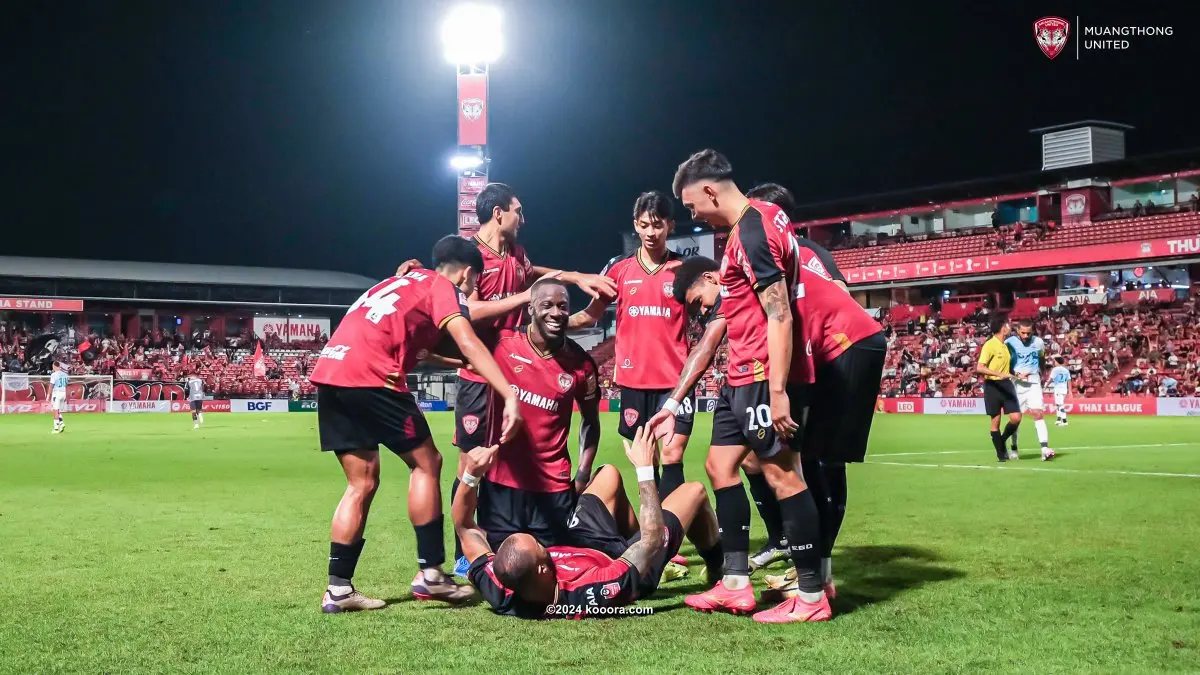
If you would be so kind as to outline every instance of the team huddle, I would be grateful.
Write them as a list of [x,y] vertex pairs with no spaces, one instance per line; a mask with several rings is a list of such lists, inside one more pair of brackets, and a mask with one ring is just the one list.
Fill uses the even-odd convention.
[[[386,605],[357,591],[352,582],[380,472],[378,445],[401,456],[411,472],[407,506],[416,536],[418,571],[411,584],[415,598],[459,604],[479,594],[498,613],[528,618],[584,617],[646,598],[665,580],[688,574],[687,560],[678,554],[686,536],[703,562],[709,589],[684,600],[692,610],[751,614],[758,623],[828,621],[835,589],[830,560],[846,508],[846,464],[864,460],[887,347],[880,326],[852,299],[828,251],[797,235],[787,213],[793,206],[789,192],[771,183],[742,194],[726,157],[705,149],[680,164],[672,188],[694,219],[729,233],[722,259],[680,258],[666,248],[674,223],[671,197],[652,191],[638,197],[632,219],[641,245],[594,275],[535,266],[516,239],[525,219],[520,201],[508,185],[489,183],[476,198],[480,230],[472,240],[449,235],[435,245],[431,269],[412,259],[354,303],[322,352],[310,378],[317,386],[320,447],[337,455],[348,484],[332,520],[328,586],[320,604],[324,612],[376,609]],[[440,480],[442,459],[406,379],[420,361],[459,368],[454,444],[461,450],[450,502],[455,541],[454,573],[470,583],[460,583],[447,573]],[[639,503],[631,504],[615,466],[593,467],[601,433],[597,366],[566,331],[595,324],[609,305],[617,306],[615,379],[621,398],[618,430],[637,475]],[[695,385],[712,363],[721,340],[728,340],[728,361],[704,466],[717,508],[710,506],[708,487],[684,475],[683,459],[692,430]],[[765,580],[780,603],[762,610],[750,581],[751,570],[781,558],[791,559],[793,569]],[[767,529],[768,546],[750,555],[750,502],[742,485],[743,472]],[[593,298],[587,307],[572,314],[567,291],[574,284]],[[574,411],[579,413],[578,459],[573,464],[567,445]],[[704,327],[698,344],[688,344],[689,320]]]

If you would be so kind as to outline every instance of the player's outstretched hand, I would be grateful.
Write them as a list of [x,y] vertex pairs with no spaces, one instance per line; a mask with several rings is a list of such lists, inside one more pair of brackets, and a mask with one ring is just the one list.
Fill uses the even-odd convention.
[[395,276],[400,277],[404,276],[413,269],[419,269],[423,267],[422,263],[416,259],[409,259],[401,264],[397,269]]
[[650,467],[654,465],[656,450],[656,443],[646,427],[642,426],[636,429],[633,441],[623,440],[627,457],[635,468]]
[[617,286],[614,280],[606,276],[594,274],[577,274],[574,279],[577,286],[582,290],[593,298],[607,300],[614,298],[617,294]]
[[661,409],[647,422],[647,427],[650,431],[650,435],[655,439],[660,441],[664,444],[669,444],[673,438],[675,427],[675,417],[670,410],[665,409]]
[[500,442],[505,443],[512,439],[521,426],[523,422],[520,412],[519,402],[514,395],[505,400],[502,416],[502,426]]
[[476,477],[483,477],[491,467],[499,447],[498,445],[483,447],[477,447],[466,453],[462,453],[463,472]]
[[779,437],[785,440],[791,439],[798,429],[798,424],[792,419],[790,399],[786,392],[771,392],[770,397],[770,404],[773,428]]

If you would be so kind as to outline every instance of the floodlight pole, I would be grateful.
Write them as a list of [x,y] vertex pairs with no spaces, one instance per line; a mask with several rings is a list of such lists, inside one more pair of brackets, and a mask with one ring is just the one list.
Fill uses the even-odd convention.
[[457,231],[460,236],[471,237],[478,231],[480,224],[475,213],[476,196],[487,183],[490,160],[488,148],[489,86],[489,65],[485,63],[457,64],[458,118],[458,154],[478,155],[484,161],[476,168],[460,170],[457,179]]

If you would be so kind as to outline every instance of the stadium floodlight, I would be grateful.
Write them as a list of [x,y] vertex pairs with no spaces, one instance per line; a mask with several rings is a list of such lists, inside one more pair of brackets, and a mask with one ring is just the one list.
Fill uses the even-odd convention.
[[465,4],[454,8],[447,16],[442,26],[441,35],[445,56],[450,63],[455,65],[474,64],[486,64],[494,62],[500,57],[503,47],[501,32],[501,15],[498,8],[475,4]]
[[469,171],[479,168],[484,162],[483,158],[477,155],[463,154],[457,154],[451,158],[450,163],[453,168],[459,171]]

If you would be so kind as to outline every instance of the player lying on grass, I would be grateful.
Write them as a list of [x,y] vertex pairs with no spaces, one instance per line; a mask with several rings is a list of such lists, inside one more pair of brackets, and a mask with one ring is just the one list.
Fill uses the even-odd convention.
[[518,399],[485,346],[475,336],[465,304],[465,295],[471,292],[485,265],[477,249],[465,239],[451,235],[439,241],[433,251],[435,270],[413,270],[375,285],[352,305],[320,355],[310,380],[317,385],[318,422],[321,450],[335,452],[348,484],[333,516],[328,567],[329,584],[321,602],[322,612],[383,608],[386,602],[360,594],[351,583],[365,541],[363,536],[370,507],[379,485],[380,465],[378,446],[383,444],[399,456],[411,470],[408,491],[408,514],[416,535],[417,559],[420,569],[411,585],[415,598],[462,602],[474,596],[471,587],[457,584],[440,569],[445,559],[440,477],[442,458],[432,439],[428,424],[407,384],[406,374],[446,333],[503,401],[501,438],[509,439],[522,422]]
[[699,482],[683,483],[661,504],[652,473],[657,447],[643,427],[636,430],[632,443],[624,441],[627,456],[637,471],[640,511],[636,516],[623,487],[620,474],[614,466],[601,467],[586,488],[569,523],[575,545],[543,547],[533,536],[523,533],[512,534],[493,552],[486,533],[475,523],[476,489],[495,457],[498,447],[477,448],[463,455],[466,469],[452,507],[452,516],[466,556],[471,560],[468,578],[496,613],[524,618],[582,618],[588,616],[614,616],[605,611],[648,597],[657,589],[663,568],[679,549],[685,532],[707,565],[711,584],[721,577],[723,555],[716,522],[705,488]]

